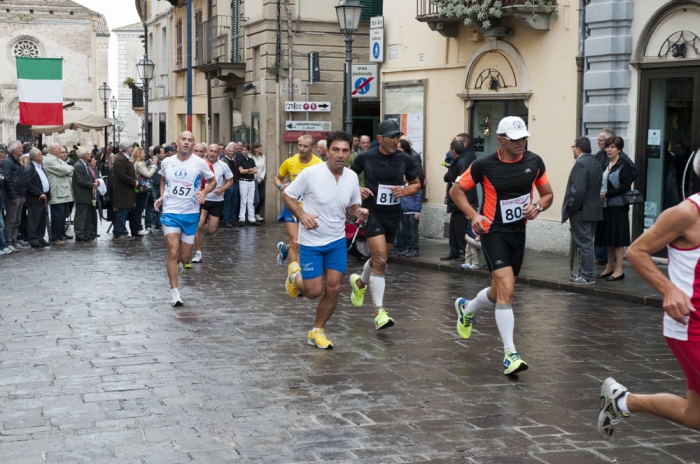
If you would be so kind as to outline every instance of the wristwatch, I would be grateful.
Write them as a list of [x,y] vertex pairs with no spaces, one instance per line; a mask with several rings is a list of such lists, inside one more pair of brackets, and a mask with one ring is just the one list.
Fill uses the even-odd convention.
[[543,209],[542,207],[539,203],[535,203],[535,206],[539,214],[540,213],[544,210]]

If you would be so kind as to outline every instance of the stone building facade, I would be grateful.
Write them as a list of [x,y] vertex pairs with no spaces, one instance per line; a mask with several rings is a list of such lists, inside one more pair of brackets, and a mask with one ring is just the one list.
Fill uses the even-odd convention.
[[[48,0],[40,2],[32,0],[6,0],[2,2],[3,11],[0,17],[0,49],[5,52],[0,54],[0,139],[3,143],[17,138],[24,139],[30,136],[26,127],[18,126],[19,116],[17,74],[14,57],[19,56],[63,58],[63,92],[64,104],[74,103],[76,107],[102,115],[103,111],[97,88],[108,80],[108,52],[110,31],[104,16],[69,0]],[[80,131],[70,131],[59,136],[58,141],[65,144],[102,144],[103,135],[99,132],[87,133]]]
[[497,148],[495,126],[504,115],[518,115],[524,118],[532,135],[528,147],[544,159],[555,196],[554,206],[528,225],[528,248],[565,253],[569,251],[569,226],[560,224],[561,201],[573,160],[570,147],[576,135],[588,135],[596,152],[596,137],[602,128],[613,128],[625,141],[625,152],[640,166],[636,185],[647,201],[631,208],[631,232],[633,240],[651,225],[662,211],[699,189],[697,178],[685,171],[692,153],[700,144],[700,0],[651,0],[637,3],[630,0],[557,0],[558,19],[540,10],[538,22],[523,0],[504,2],[503,17],[486,30],[477,23],[466,25],[464,19],[441,16],[439,2],[417,0],[415,11],[388,15],[405,4],[400,0],[385,0],[384,8],[388,60],[382,66],[382,116],[413,115],[423,124],[424,160],[428,180],[420,232],[425,237],[442,237],[447,219],[443,202],[445,192],[443,160],[450,140],[459,132],[471,133],[478,156],[485,156]]
[[123,83],[129,78],[134,79],[137,85],[141,85],[137,70],[136,64],[143,55],[144,49],[141,37],[145,34],[142,22],[112,29],[118,40],[118,89],[112,89],[118,100],[116,115],[117,120],[121,123],[122,129],[119,134],[119,140],[131,143],[136,142],[140,144],[143,138],[143,130],[142,111],[138,115],[133,109],[133,90]]

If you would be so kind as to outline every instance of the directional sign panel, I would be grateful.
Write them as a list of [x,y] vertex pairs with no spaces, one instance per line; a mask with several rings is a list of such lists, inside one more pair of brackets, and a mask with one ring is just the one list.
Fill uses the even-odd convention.
[[328,121],[287,121],[285,125],[285,129],[289,131],[321,131],[328,132],[332,130],[332,123]]
[[378,98],[379,94],[378,69],[378,64],[365,64],[361,65],[352,65],[352,98]]
[[382,28],[370,29],[370,62],[375,63],[384,63],[384,29]]
[[330,102],[294,102],[287,101],[285,104],[285,112],[331,112],[331,106]]

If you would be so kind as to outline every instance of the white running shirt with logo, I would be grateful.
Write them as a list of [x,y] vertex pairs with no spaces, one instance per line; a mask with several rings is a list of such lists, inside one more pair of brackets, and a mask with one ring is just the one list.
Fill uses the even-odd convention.
[[165,190],[163,198],[163,213],[176,214],[199,214],[200,206],[196,195],[205,179],[208,180],[214,177],[214,173],[210,169],[206,162],[197,156],[192,155],[185,161],[180,161],[176,155],[165,159],[161,164],[160,173],[165,182]]
[[[227,180],[233,178],[234,176],[231,170],[228,165],[220,160],[212,164],[217,182],[216,190],[222,188]],[[224,201],[224,195],[218,195],[213,191],[207,195],[205,199],[207,201],[212,201],[217,202]]]

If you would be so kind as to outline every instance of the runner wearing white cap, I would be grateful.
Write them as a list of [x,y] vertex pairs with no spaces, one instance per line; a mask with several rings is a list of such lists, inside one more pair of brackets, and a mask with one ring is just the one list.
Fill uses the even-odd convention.
[[[524,255],[526,222],[535,218],[552,204],[553,196],[542,158],[526,149],[529,133],[521,117],[509,116],[500,121],[497,132],[501,148],[495,153],[475,161],[450,190],[451,199],[471,219],[473,232],[481,237],[482,246],[492,278],[492,286],[484,289],[472,300],[458,298],[454,304],[458,315],[457,328],[459,335],[465,339],[470,338],[475,311],[495,304],[495,318],[504,345],[505,357],[503,362],[505,375],[512,375],[529,368],[520,357],[513,342],[514,318],[512,306],[515,280],[520,270]],[[480,213],[470,206],[465,193],[480,183],[483,187],[484,197]],[[533,192],[536,187],[539,194],[539,201],[533,204]]]

